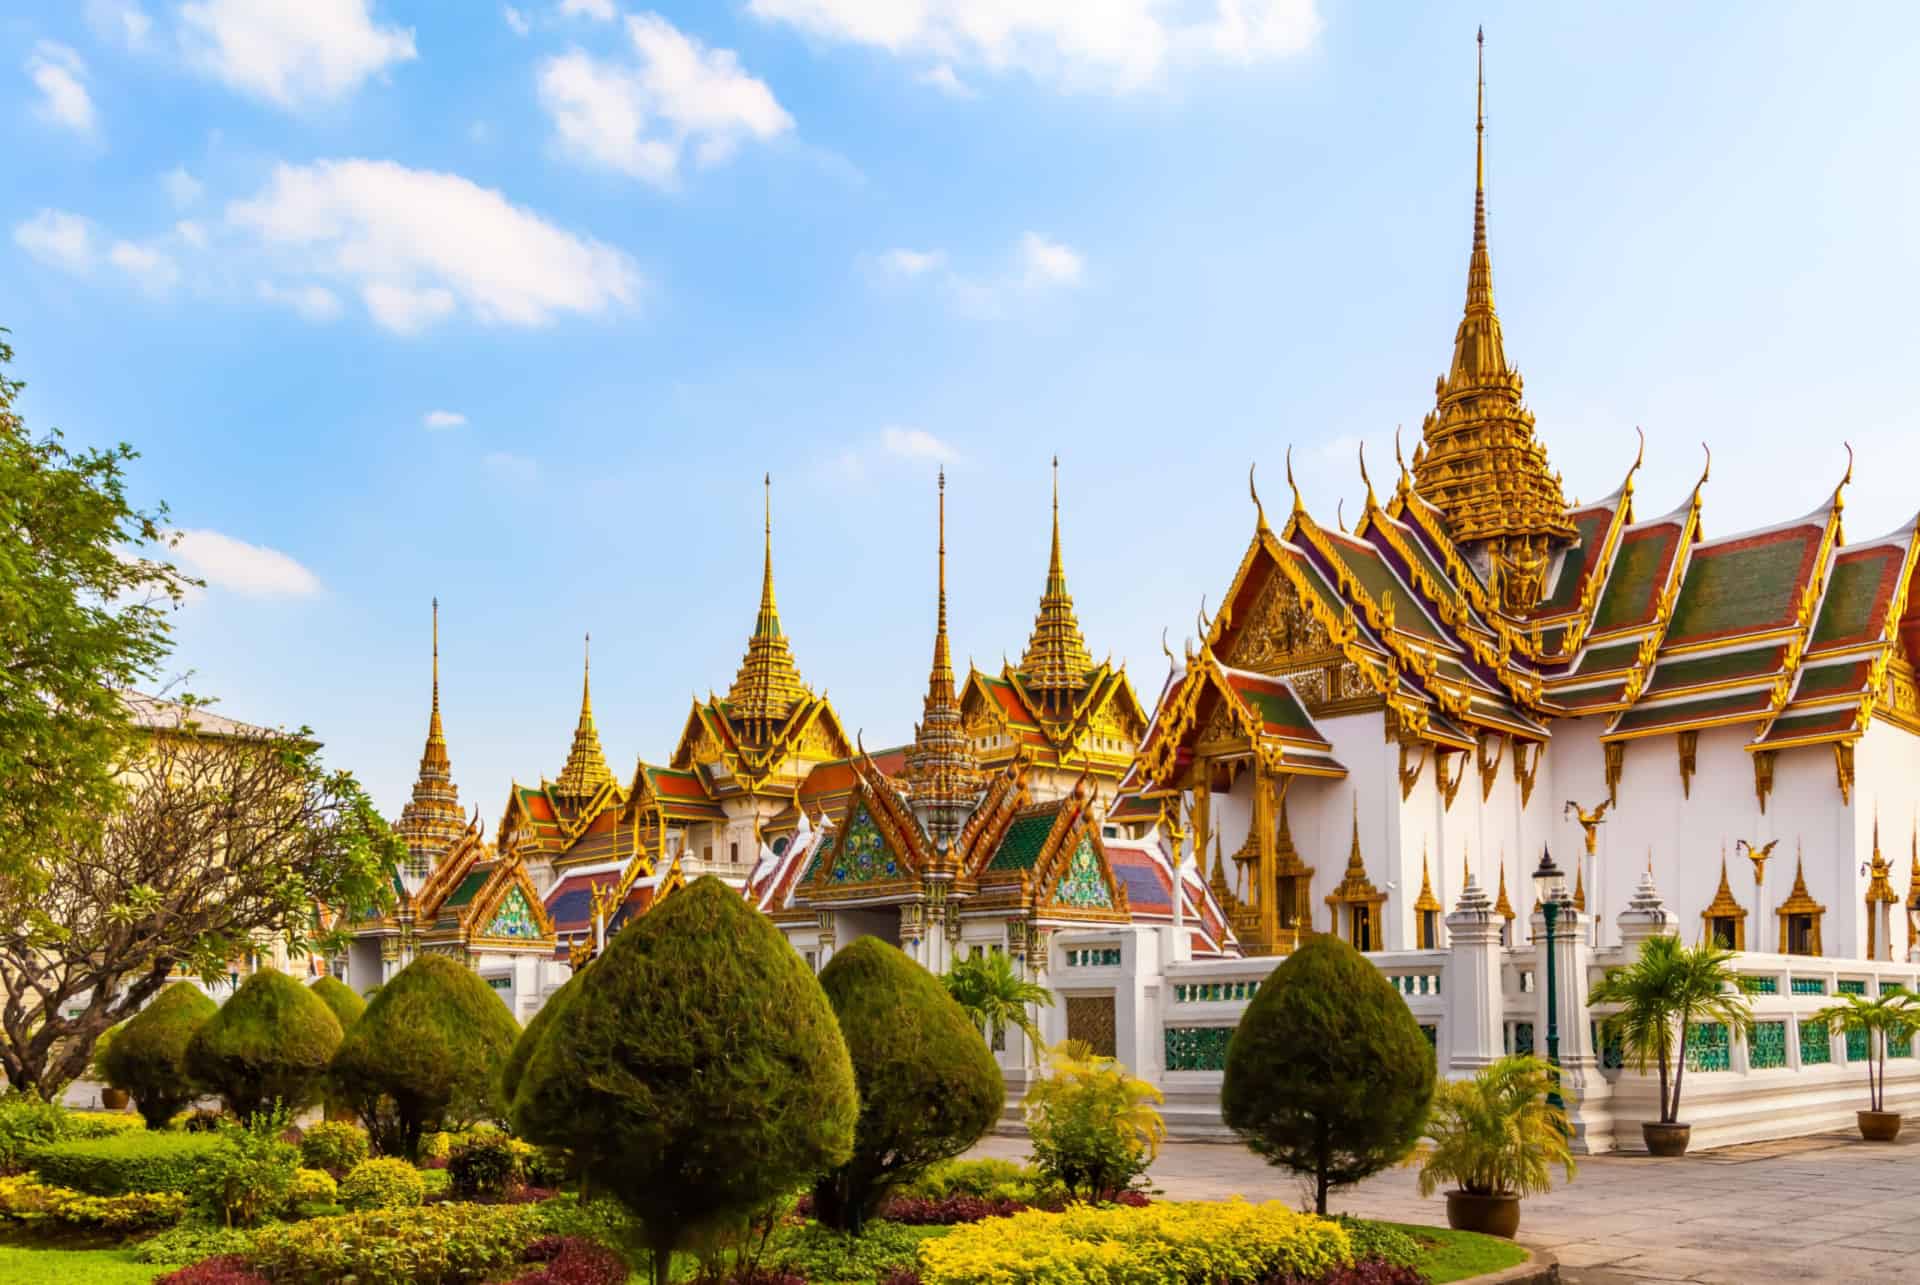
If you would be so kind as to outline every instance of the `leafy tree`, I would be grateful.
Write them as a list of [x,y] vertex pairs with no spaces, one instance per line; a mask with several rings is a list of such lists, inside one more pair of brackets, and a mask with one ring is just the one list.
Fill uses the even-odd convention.
[[79,835],[38,861],[32,893],[19,881],[0,884],[0,1066],[13,1086],[52,1095],[82,1072],[98,1035],[139,1010],[172,978],[183,971],[210,984],[226,979],[230,962],[277,936],[295,954],[338,943],[339,933],[312,933],[316,905],[381,906],[391,895],[386,875],[403,851],[351,774],[325,769],[311,736],[216,721],[192,707],[140,699],[144,736],[119,766],[125,789],[99,832]]
[[350,1029],[355,1021],[365,1012],[368,1002],[335,976],[327,975],[312,983],[309,988],[332,1011],[344,1032]]
[[168,611],[195,582],[164,562],[166,508],[143,512],[127,500],[125,468],[138,456],[128,445],[71,452],[58,432],[33,435],[15,405],[24,384],[6,376],[13,349],[0,339],[0,887],[21,914],[38,891],[54,884],[60,859],[74,846],[97,842],[99,822],[122,797],[117,770],[138,737],[119,694],[149,679],[169,650]]
[[1042,1043],[1042,1037],[1029,1011],[1032,1006],[1052,1006],[1055,997],[1046,987],[1019,977],[1005,953],[986,951],[954,962],[943,979],[948,991],[979,1032],[997,1045],[1010,1025],[1022,1031],[1037,1049]]
[[1004,1081],[977,1030],[935,977],[896,948],[875,937],[864,937],[835,953],[819,978],[836,1015],[851,1058],[860,1104],[852,1157],[814,1185],[816,1217],[828,1225],[857,1234],[893,1186],[938,1161],[965,1153],[990,1128],[1004,1106]]
[[200,1096],[186,1066],[187,1045],[199,1028],[217,1012],[217,1006],[201,988],[189,982],[177,982],[167,987],[142,1010],[112,1032],[111,1043],[97,1059],[107,1083],[130,1094],[149,1129],[163,1129],[172,1117]]
[[444,1126],[505,1117],[505,1107],[499,1096],[500,1074],[521,1030],[504,1003],[472,970],[444,955],[421,955],[387,982],[343,1040],[330,1068],[332,1089],[359,1115],[381,1154],[416,1159],[422,1134]]
[[1112,1200],[1146,1172],[1165,1136],[1165,1124],[1156,1106],[1164,1095],[1153,1084],[1130,1074],[1116,1059],[1098,1055],[1086,1041],[1066,1040],[1047,1050],[1048,1075],[1031,1086],[1024,1103],[1035,1162],[1045,1176],[1062,1183],[1072,1192],[1096,1201]]
[[1330,935],[1313,935],[1273,970],[1249,1004],[1229,1044],[1221,1095],[1222,1117],[1250,1148],[1272,1163],[1312,1177],[1317,1213],[1326,1214],[1329,1189],[1358,1181],[1405,1158],[1419,1138],[1435,1088],[1434,1054],[1402,999],[1376,967],[1346,943]]
[[1734,952],[1709,944],[1689,948],[1672,935],[1647,938],[1633,963],[1612,968],[1590,988],[1589,1004],[1619,1006],[1601,1021],[1602,1031],[1620,1038],[1626,1063],[1642,1074],[1652,1065],[1658,1069],[1661,1123],[1677,1123],[1688,1040],[1696,1023],[1720,1022],[1743,1034],[1750,1033],[1754,1021],[1744,979],[1732,966]]
[[709,875],[667,898],[615,935],[524,1063],[511,1116],[517,1133],[530,1141],[568,1147],[602,1189],[617,1197],[633,1214],[652,1253],[655,1285],[668,1282],[672,1253],[849,1160],[859,1108],[847,1048],[821,985],[775,927],[731,888]]
[[1509,1056],[1466,1079],[1438,1084],[1426,1131],[1433,1144],[1425,1151],[1417,1186],[1422,1197],[1431,1196],[1445,1180],[1474,1195],[1535,1195],[1550,1190],[1552,1166],[1561,1165],[1570,1181],[1576,1168],[1568,1143],[1573,1131],[1565,1110],[1547,1099],[1556,1079],[1553,1068],[1545,1060],[1530,1056]]
[[261,968],[246,979],[231,998],[197,1029],[187,1044],[186,1062],[192,1078],[222,1098],[229,1110],[248,1123],[259,1113],[281,1107],[296,1111],[316,1100],[329,1061],[342,1041],[341,1027],[329,1008],[304,985],[276,969]]
[[1872,1000],[1860,995],[1845,994],[1838,997],[1838,1001],[1816,1012],[1810,1020],[1825,1023],[1834,1035],[1858,1031],[1866,1033],[1869,1040],[1868,1073],[1871,1111],[1884,1112],[1885,1066],[1888,1041],[1912,1036],[1920,1027],[1920,1009],[1906,992],[1884,991]]

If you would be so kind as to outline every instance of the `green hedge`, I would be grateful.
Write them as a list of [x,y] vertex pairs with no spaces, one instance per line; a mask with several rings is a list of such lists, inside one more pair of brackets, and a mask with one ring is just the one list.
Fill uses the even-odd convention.
[[538,1205],[486,1206],[446,1202],[417,1208],[378,1210],[270,1227],[257,1232],[249,1258],[255,1269],[286,1285],[318,1285],[350,1279],[361,1285],[442,1285],[490,1278],[518,1263],[526,1246],[548,1229]]
[[27,1162],[43,1182],[97,1195],[113,1196],[134,1192],[187,1191],[200,1165],[222,1144],[218,1135],[140,1132],[112,1137],[56,1142],[28,1151]]

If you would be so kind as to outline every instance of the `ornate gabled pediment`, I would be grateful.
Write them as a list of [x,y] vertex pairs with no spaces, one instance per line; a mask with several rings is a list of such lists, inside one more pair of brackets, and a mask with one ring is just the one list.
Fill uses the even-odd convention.
[[554,927],[523,863],[511,858],[502,862],[475,896],[466,915],[467,938],[531,943],[550,942],[554,939]]
[[1276,675],[1292,668],[1329,662],[1340,658],[1340,648],[1324,624],[1309,610],[1292,584],[1274,567],[1270,567],[1263,584],[1253,597],[1250,609],[1231,625],[1217,652],[1233,667]]

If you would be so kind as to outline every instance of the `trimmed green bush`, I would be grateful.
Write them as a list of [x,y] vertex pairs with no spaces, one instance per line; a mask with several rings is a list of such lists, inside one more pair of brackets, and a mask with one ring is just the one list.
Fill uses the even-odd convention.
[[549,1027],[558,1021],[561,1014],[577,993],[583,976],[591,966],[590,962],[577,971],[544,1003],[520,1034],[502,1067],[500,1079],[500,1102],[509,1109],[515,1097],[528,1060]]
[[58,1104],[44,1101],[35,1094],[9,1092],[0,1097],[0,1168],[9,1173],[17,1172],[26,1165],[27,1153],[36,1148],[75,1136],[72,1114]]
[[251,1226],[288,1206],[301,1155],[296,1147],[280,1139],[292,1120],[285,1106],[259,1112],[247,1126],[225,1123],[216,1135],[220,1144],[200,1165],[190,1190],[196,1208],[206,1220],[228,1226]]
[[1004,1106],[1004,1080],[985,1042],[938,978],[878,937],[863,937],[835,954],[818,978],[836,1014],[852,1062],[860,1103],[852,1157],[814,1185],[815,1216],[829,1227],[858,1234],[894,1186],[936,1162],[963,1154],[989,1130]]
[[366,1010],[368,1002],[337,978],[330,975],[321,978],[310,985],[309,990],[326,1004],[344,1031],[350,1029],[353,1024]]
[[619,931],[582,980],[561,1021],[550,1024],[526,1061],[511,1111],[515,1130],[525,1140],[570,1148],[594,1185],[619,1197],[642,1225],[658,1285],[665,1285],[674,1248],[741,1217],[848,1160],[859,1108],[850,1060],[833,1011],[815,977],[773,924],[724,883],[706,875]]
[[289,1207],[318,1204],[335,1204],[338,1197],[338,1184],[330,1174],[321,1169],[301,1168],[296,1171],[288,1195]]
[[442,1285],[503,1278],[504,1271],[517,1265],[525,1248],[545,1230],[538,1206],[481,1206],[448,1203],[417,1208],[372,1210],[262,1229],[255,1236],[249,1259],[255,1268],[276,1281],[298,1285],[324,1285],[349,1279],[360,1285]]
[[223,1143],[217,1135],[142,1131],[111,1137],[56,1142],[32,1149],[26,1160],[43,1182],[97,1195],[111,1196],[137,1192],[185,1191],[191,1186],[199,1169]]
[[219,1255],[244,1254],[252,1248],[253,1234],[250,1230],[216,1227],[194,1219],[189,1219],[175,1227],[139,1243],[132,1251],[132,1258],[141,1263],[172,1267],[193,1263]]
[[146,1192],[112,1197],[92,1195],[61,1187],[48,1186],[26,1176],[0,1177],[0,1217],[34,1228],[45,1227],[126,1234],[169,1227],[180,1221],[187,1209],[187,1197],[178,1193]]
[[336,1175],[343,1175],[370,1155],[370,1143],[366,1131],[353,1123],[328,1121],[319,1123],[306,1130],[300,1145],[303,1162],[306,1166]]
[[453,1151],[447,1162],[446,1170],[452,1193],[463,1198],[505,1195],[522,1181],[521,1164],[512,1139],[503,1134],[489,1133],[472,1136]]
[[1403,999],[1374,965],[1348,944],[1330,935],[1313,935],[1270,973],[1242,1016],[1228,1047],[1221,1097],[1222,1118],[1249,1147],[1272,1163],[1309,1176],[1314,1182],[1317,1212],[1325,1214],[1329,1189],[1353,1183],[1402,1160],[1419,1140],[1434,1092],[1435,1056]]
[[195,1032],[218,1011],[218,1005],[197,986],[185,981],[171,984],[117,1030],[104,1053],[95,1054],[108,1085],[128,1092],[149,1129],[163,1129],[171,1118],[201,1095],[187,1070],[186,1051]]
[[333,1091],[359,1115],[379,1153],[416,1158],[422,1134],[450,1124],[502,1118],[506,1109],[498,1094],[500,1074],[520,1030],[501,999],[471,970],[444,955],[422,955],[387,982],[346,1037],[333,1060],[330,1077]]
[[391,1157],[376,1157],[356,1165],[338,1186],[339,1201],[351,1210],[387,1209],[419,1206],[424,1198],[425,1190],[420,1173],[404,1160]]
[[301,983],[274,969],[261,969],[252,974],[226,1003],[197,1030],[187,1045],[187,1067],[191,1077],[222,1098],[231,1112],[246,1120],[277,1102],[297,1111],[316,1102],[324,1073],[342,1038],[340,1024],[326,1004]]

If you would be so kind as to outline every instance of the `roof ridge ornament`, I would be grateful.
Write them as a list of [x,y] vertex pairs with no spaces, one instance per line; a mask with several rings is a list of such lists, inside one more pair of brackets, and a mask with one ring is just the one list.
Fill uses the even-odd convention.
[[750,730],[744,738],[748,743],[772,741],[773,726],[784,721],[797,705],[811,696],[793,660],[789,640],[781,630],[771,559],[770,472],[764,475],[764,518],[763,579],[759,607],[748,647],[726,699],[728,716],[737,723],[745,723]]
[[1250,462],[1248,480],[1249,490],[1251,498],[1256,507],[1257,519],[1257,529],[1263,532],[1271,530],[1264,512],[1264,508],[1255,485],[1255,473],[1256,463]]
[[1074,696],[1085,687],[1094,663],[1087,647],[1066,582],[1061,548],[1058,488],[1058,455],[1053,457],[1051,546],[1047,579],[1027,648],[1020,664],[1024,685],[1039,695],[1050,714],[1063,714]]
[[432,598],[431,691],[429,728],[409,802],[405,806],[393,829],[408,849],[407,865],[416,873],[423,874],[435,861],[447,852],[468,827],[453,778],[441,711],[438,654],[438,597]]
[[590,632],[583,643],[583,690],[579,716],[567,759],[554,785],[556,794],[563,799],[588,800],[605,785],[614,781],[599,740],[591,703],[590,680]]

